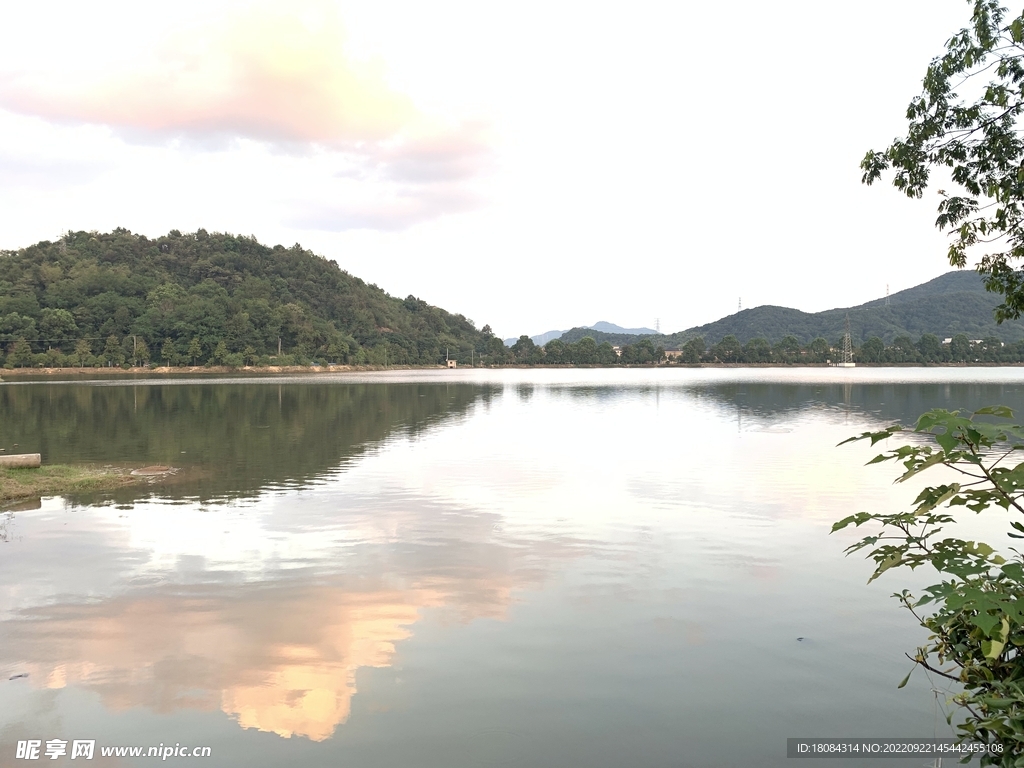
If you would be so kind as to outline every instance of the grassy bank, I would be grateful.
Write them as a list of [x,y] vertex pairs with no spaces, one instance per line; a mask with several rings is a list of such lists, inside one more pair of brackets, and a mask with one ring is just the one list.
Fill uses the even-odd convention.
[[50,465],[37,468],[0,468],[0,501],[30,497],[67,495],[107,491],[134,484],[140,480],[124,469],[98,468],[84,466]]
[[48,368],[30,367],[7,369],[0,369],[0,381],[19,378],[50,377],[66,379],[120,377],[145,377],[167,375],[225,375],[306,374],[355,372],[359,373],[388,370],[437,370],[446,368],[438,365],[422,366],[399,365],[386,367],[370,365],[326,365],[322,366],[248,366],[238,367],[216,366],[193,366],[120,368],[116,367]]

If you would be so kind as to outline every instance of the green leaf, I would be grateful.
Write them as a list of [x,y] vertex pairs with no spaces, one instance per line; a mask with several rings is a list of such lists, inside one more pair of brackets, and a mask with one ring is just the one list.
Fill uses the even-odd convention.
[[983,654],[988,660],[993,660],[999,657],[1006,643],[996,640],[988,639],[982,641],[981,646]]
[[878,566],[876,570],[867,583],[869,584],[880,576],[884,572],[902,563],[903,561],[903,552],[897,552],[884,559]]
[[957,446],[959,442],[957,438],[953,434],[947,432],[935,436],[935,439],[947,454],[952,452]]
[[906,686],[913,672],[913,667],[898,685],[896,689],[901,689]]
[[903,474],[896,482],[900,483],[904,482],[919,473],[944,461],[945,457],[945,453],[935,453]]
[[1024,20],[1017,18],[1011,24],[1009,29],[1012,41],[1018,44],[1024,42]]
[[[991,415],[1003,418],[1013,418],[1013,413],[1012,409],[1006,406],[999,405],[995,406],[988,406],[974,411],[974,415]],[[1020,23],[1020,18],[1014,23]]]
[[852,524],[859,526],[865,522],[874,518],[874,516],[865,512],[860,512],[847,517],[833,524],[831,531],[833,533],[843,529]]
[[[934,509],[947,501],[960,492],[961,488],[959,483],[954,483],[949,486],[940,486],[936,488],[928,488],[919,495],[916,501],[920,503],[915,511],[915,515],[922,515]],[[937,496],[933,495],[936,491],[940,492]]]
[[999,622],[999,617],[991,614],[982,612],[977,614],[971,618],[971,623],[978,627],[990,639],[993,635],[993,631]]

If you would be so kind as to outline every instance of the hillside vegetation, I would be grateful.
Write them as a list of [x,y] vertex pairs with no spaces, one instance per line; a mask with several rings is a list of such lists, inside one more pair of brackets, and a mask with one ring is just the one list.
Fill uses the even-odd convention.
[[[1006,343],[1024,340],[1024,321],[995,322],[994,311],[1001,297],[986,291],[981,276],[972,271],[952,271],[925,283],[892,295],[887,306],[883,297],[851,308],[840,308],[813,313],[777,306],[762,306],[744,310],[707,324],[669,335],[651,336],[652,342],[667,349],[681,349],[687,340],[700,337],[710,346],[731,335],[744,344],[755,338],[763,338],[773,345],[790,335],[805,346],[817,337],[836,343],[842,338],[848,314],[854,344],[858,345],[874,336],[890,346],[898,337],[918,338],[926,334],[949,339],[961,333],[970,339],[994,338]],[[586,328],[574,328],[561,336],[563,343],[575,342],[586,336],[615,345],[635,343],[635,337],[621,334],[603,334]]]
[[995,322],[994,310],[1000,300],[999,295],[986,292],[980,275],[972,271],[953,271],[918,286],[893,294],[887,307],[884,297],[858,306],[810,313],[782,307],[764,306],[742,311],[710,324],[689,329],[673,336],[680,342],[700,335],[710,344],[732,334],[744,343],[755,337],[763,337],[773,344],[789,334],[806,344],[818,336],[833,341],[842,336],[848,313],[854,344],[876,336],[889,345],[899,336],[919,337],[927,333],[946,339],[962,333],[973,340],[993,337],[1009,344],[1024,339],[1024,321]]
[[212,363],[234,365],[257,363],[302,364],[314,361],[348,363],[435,364],[445,360],[446,348],[453,357],[504,355],[503,345],[486,326],[480,331],[464,316],[450,313],[413,296],[400,300],[342,270],[336,263],[297,246],[266,246],[249,237],[198,231],[187,235],[176,231],[152,240],[120,228],[108,234],[73,232],[56,242],[43,242],[16,251],[0,251],[0,357],[6,365],[116,365],[157,361],[172,365]]

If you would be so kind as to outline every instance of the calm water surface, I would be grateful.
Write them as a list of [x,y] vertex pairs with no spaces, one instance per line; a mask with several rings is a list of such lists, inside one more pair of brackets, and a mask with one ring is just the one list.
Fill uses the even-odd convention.
[[[891,574],[867,587],[868,564],[841,554],[851,537],[828,536],[830,522],[853,511],[910,503],[916,489],[891,486],[892,470],[862,465],[873,454],[863,446],[834,447],[847,436],[937,407],[1024,406],[1021,369],[770,370],[429,372],[263,379],[0,383],[0,448],[43,454],[44,462],[174,466],[180,471],[164,482],[92,498],[46,498],[0,515],[0,765],[32,764],[14,758],[19,739],[96,739],[95,765],[148,765],[153,759],[101,758],[100,746],[178,744],[211,746],[212,759],[169,758],[166,762],[228,766],[784,766],[787,736],[947,736],[940,697],[923,674],[896,691],[920,635],[889,594],[929,582],[926,574]],[[1005,545],[996,521],[971,521],[994,544]]]

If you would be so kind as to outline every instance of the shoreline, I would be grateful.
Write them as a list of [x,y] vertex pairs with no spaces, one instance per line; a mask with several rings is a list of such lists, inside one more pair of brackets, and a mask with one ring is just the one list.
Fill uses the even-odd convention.
[[0,468],[0,503],[8,503],[16,500],[52,496],[66,496],[87,493],[106,492],[142,484],[150,480],[147,476],[133,475],[131,469],[124,467],[99,467],[84,465],[55,464],[34,468]]
[[[819,363],[702,363],[696,364],[675,363],[652,365],[647,364],[610,366],[598,365],[536,365],[516,364],[485,366],[479,365],[450,369],[442,365],[403,365],[389,366],[351,365],[301,366],[192,366],[141,368],[26,368],[0,369],[0,383],[10,379],[39,377],[72,379],[79,378],[109,377],[203,375],[219,376],[228,375],[268,375],[358,373],[427,370],[569,369],[699,369],[703,368],[718,369],[755,369],[832,368],[837,366]],[[1024,368],[1024,363],[943,363],[858,363],[857,368]]]

